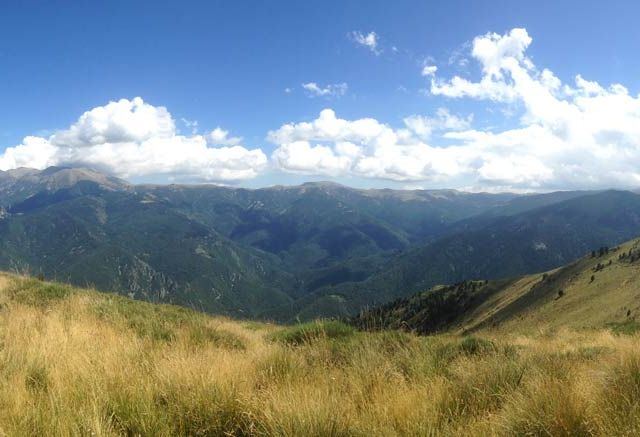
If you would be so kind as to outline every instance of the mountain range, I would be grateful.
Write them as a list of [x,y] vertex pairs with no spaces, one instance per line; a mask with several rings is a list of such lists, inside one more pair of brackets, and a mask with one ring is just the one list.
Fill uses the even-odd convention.
[[355,189],[333,183],[309,183],[292,187],[278,186],[254,190],[210,185],[135,185],[88,168],[51,167],[44,170],[20,169],[0,172],[0,268],[44,276],[106,291],[117,290],[136,298],[183,305],[213,313],[283,321],[352,315],[367,307],[402,298],[434,286],[476,278],[494,279],[543,271],[571,262],[592,248],[616,245],[640,234],[640,195],[626,191],[581,191],[538,194],[472,193],[450,190]]

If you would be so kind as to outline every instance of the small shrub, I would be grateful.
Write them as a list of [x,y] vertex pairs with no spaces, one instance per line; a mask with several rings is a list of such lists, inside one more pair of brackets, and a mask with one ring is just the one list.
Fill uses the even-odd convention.
[[146,321],[136,320],[130,323],[130,327],[135,331],[138,336],[142,337],[146,337],[156,341],[170,342],[176,339],[176,334],[174,330],[161,321],[153,320]]
[[640,331],[640,323],[633,321],[629,321],[621,323],[613,323],[608,325],[613,334],[620,335],[634,335]]
[[209,344],[226,349],[239,350],[243,350],[247,348],[243,340],[238,336],[227,331],[222,330],[210,327],[203,323],[196,323],[189,327],[189,339],[191,343],[197,346],[203,346]]
[[430,353],[431,367],[436,373],[446,373],[449,365],[455,358],[459,356],[461,349],[453,341],[449,341],[445,342],[431,342],[428,345]]
[[121,296],[114,295],[107,298],[103,298],[96,301],[92,308],[95,314],[103,320],[107,320],[117,325],[122,323],[134,331],[140,337],[145,337],[153,340],[169,342],[175,340],[177,331],[183,327],[188,327],[200,320],[201,316],[187,309],[168,305],[161,305],[132,300]]
[[475,337],[469,336],[464,338],[459,344],[459,350],[463,353],[467,355],[474,355],[487,353],[496,352],[496,347],[491,341]]
[[332,339],[342,339],[350,337],[356,332],[354,328],[341,322],[335,321],[313,321],[283,329],[271,335],[271,340],[291,345],[299,345],[312,342],[321,338]]
[[6,291],[9,296],[16,301],[22,304],[40,308],[46,308],[50,306],[55,302],[64,299],[73,293],[73,288],[69,285],[57,283],[42,282],[36,279],[31,278],[27,279],[21,278],[15,278]]

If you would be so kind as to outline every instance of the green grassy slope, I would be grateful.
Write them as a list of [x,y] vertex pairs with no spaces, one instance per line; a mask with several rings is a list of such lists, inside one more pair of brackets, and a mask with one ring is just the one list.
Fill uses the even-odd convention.
[[441,331],[467,333],[487,328],[509,331],[528,331],[539,328],[555,328],[566,327],[578,329],[612,326],[631,326],[640,319],[640,240],[635,239],[594,257],[590,254],[576,261],[560,268],[543,273],[496,281],[467,281],[451,286],[439,287],[365,311],[351,320],[357,326],[370,329],[393,328],[412,330],[423,334]]

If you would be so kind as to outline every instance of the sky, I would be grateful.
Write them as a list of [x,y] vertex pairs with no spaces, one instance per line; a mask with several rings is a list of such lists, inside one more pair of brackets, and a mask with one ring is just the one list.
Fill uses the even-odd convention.
[[454,188],[473,191],[539,191],[604,188],[639,188],[640,180],[640,3],[633,1],[371,1],[58,1],[0,2],[0,169],[83,164],[135,182],[178,183],[210,183],[250,187],[329,180],[357,187],[424,188]]

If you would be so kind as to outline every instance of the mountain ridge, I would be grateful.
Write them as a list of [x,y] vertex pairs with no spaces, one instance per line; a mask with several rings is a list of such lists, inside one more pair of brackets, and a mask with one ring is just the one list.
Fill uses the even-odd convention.
[[[594,244],[615,244],[640,228],[636,220],[628,220],[637,195],[608,193],[584,207],[584,216],[572,215],[575,231],[570,239],[554,223],[564,219],[567,202],[599,193],[587,192],[566,192],[537,195],[470,193],[447,190],[426,190],[354,189],[338,184],[312,183],[286,188],[245,189],[204,185],[134,185],[87,168],[54,167],[41,171],[18,169],[16,178],[0,172],[0,268],[24,271],[108,290],[116,289],[140,299],[182,304],[211,312],[247,317],[286,320],[353,314],[363,307],[410,294],[433,284],[453,282],[487,273],[479,248],[501,241],[525,241],[537,222],[540,208],[550,208],[545,221],[552,225],[539,228],[553,264],[543,264],[544,257],[531,255],[527,245],[514,246],[503,256],[510,261],[487,277],[530,272],[562,264],[574,258]],[[508,237],[493,243],[480,238],[488,229],[497,235],[507,232]],[[608,223],[606,216],[620,216],[617,223]],[[601,211],[601,220],[594,219],[594,211]],[[456,276],[447,272],[454,264]],[[609,232],[618,225],[622,232]],[[470,256],[467,245],[476,248]],[[616,211],[628,210],[627,216]]]

